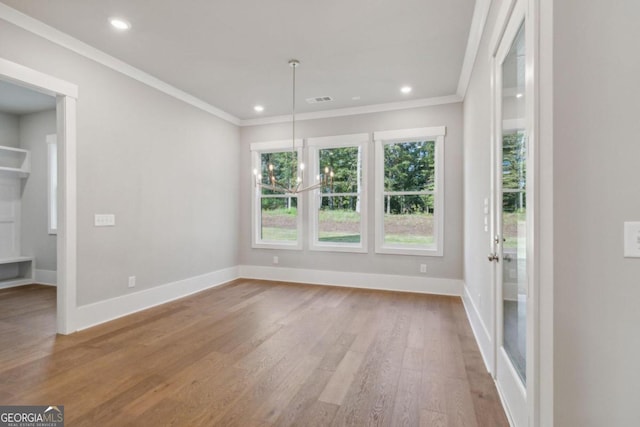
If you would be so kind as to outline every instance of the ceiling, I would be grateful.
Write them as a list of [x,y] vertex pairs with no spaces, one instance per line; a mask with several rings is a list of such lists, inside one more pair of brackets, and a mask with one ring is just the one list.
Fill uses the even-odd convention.
[[[301,113],[454,95],[457,88],[470,29],[475,0],[135,0],[55,0],[1,0],[6,4],[152,75],[192,95],[241,119],[289,114],[291,110],[291,68],[286,64],[291,57],[300,60],[301,66],[297,70],[297,111]],[[126,32],[117,32],[108,23],[108,17],[119,16],[131,22],[133,28]],[[335,101],[310,105],[304,99],[329,95]],[[402,94],[399,89],[405,84],[413,87],[411,94]],[[266,109],[261,115],[252,110],[257,103]]]
[[19,86],[0,80],[0,112],[17,115],[27,114],[56,108],[56,101],[54,97],[49,95],[44,94]]

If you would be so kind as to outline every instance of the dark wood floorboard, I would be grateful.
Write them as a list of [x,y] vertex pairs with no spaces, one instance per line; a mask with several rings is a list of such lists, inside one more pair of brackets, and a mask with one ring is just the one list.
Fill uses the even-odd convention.
[[459,298],[239,279],[229,284],[66,336],[55,335],[55,288],[33,285],[0,290],[0,405],[64,404],[67,426],[375,426],[479,426],[496,427],[508,425],[491,377],[487,373]]

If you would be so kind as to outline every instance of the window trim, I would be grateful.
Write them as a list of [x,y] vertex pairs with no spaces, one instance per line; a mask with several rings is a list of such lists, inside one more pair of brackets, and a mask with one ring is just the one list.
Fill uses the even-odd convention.
[[[303,197],[300,195],[291,196],[297,198],[297,240],[294,242],[262,240],[260,237],[261,223],[261,208],[260,210],[262,196],[260,188],[255,185],[255,179],[253,174],[251,174],[251,186],[252,198],[251,218],[252,248],[263,249],[302,250],[303,246]],[[261,155],[265,153],[271,153],[291,151],[292,145],[292,140],[279,140],[277,141],[260,142],[250,144],[252,169],[261,169]],[[303,139],[295,139],[295,145],[298,159],[302,159],[303,149]],[[283,197],[287,197],[284,195],[277,195],[272,198]],[[303,179],[306,180],[306,171],[304,171]]]
[[309,192],[308,231],[309,250],[315,251],[338,252],[368,253],[368,187],[367,183],[368,177],[368,149],[371,139],[368,133],[353,134],[312,138],[307,139],[309,173],[312,178],[320,173],[319,166],[319,149],[325,149],[351,147],[361,147],[361,179],[360,194],[355,193],[360,199],[360,242],[356,244],[335,242],[318,242],[318,218],[316,214],[318,201],[318,197],[322,197],[319,189]]
[[[444,140],[446,134],[446,126],[417,128],[399,130],[374,132],[375,156],[375,247],[376,253],[385,254],[432,256],[442,257],[444,253]],[[406,142],[419,139],[435,141],[435,154],[434,217],[434,240],[436,245],[435,249],[420,248],[412,247],[408,245],[388,244],[384,243],[384,145],[399,142]]]

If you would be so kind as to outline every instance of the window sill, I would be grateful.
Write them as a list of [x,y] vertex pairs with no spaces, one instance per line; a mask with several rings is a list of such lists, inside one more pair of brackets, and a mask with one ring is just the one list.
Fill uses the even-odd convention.
[[313,251],[330,252],[353,253],[368,253],[368,249],[363,246],[340,245],[330,244],[321,244],[318,243],[310,245],[309,250]]
[[288,244],[284,243],[274,243],[263,242],[259,243],[253,243],[252,246],[253,249],[267,249],[288,250],[302,250],[301,244],[297,243]]
[[419,256],[442,257],[444,252],[440,249],[424,249],[403,247],[384,246],[376,248],[376,253],[381,254],[402,255],[415,256]]

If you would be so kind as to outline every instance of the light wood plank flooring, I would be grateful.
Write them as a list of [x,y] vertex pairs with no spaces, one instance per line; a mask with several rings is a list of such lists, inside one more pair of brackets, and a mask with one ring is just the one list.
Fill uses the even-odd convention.
[[55,289],[34,285],[0,291],[0,404],[64,404],[67,426],[401,426],[508,426],[492,381],[483,364],[459,298],[244,280],[238,281],[68,336],[55,336]]

